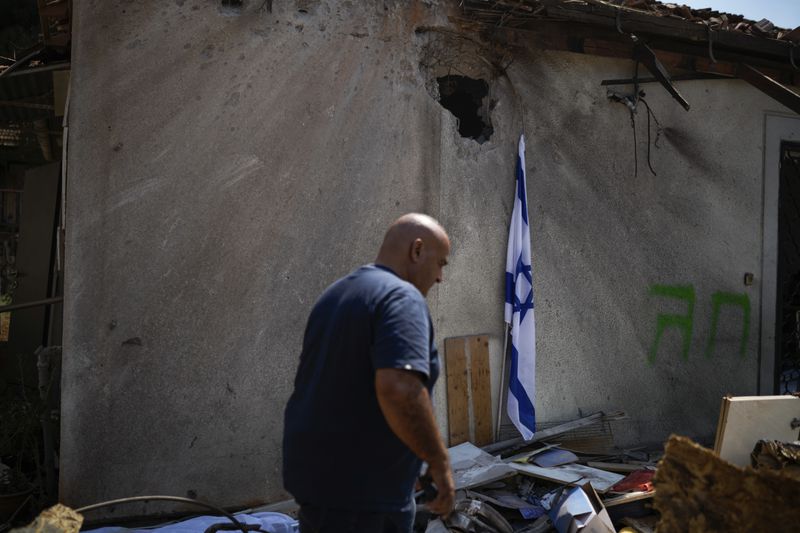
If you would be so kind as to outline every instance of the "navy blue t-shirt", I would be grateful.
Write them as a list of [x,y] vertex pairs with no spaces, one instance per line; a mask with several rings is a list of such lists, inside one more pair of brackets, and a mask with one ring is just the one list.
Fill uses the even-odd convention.
[[376,368],[410,369],[419,373],[430,392],[439,374],[439,360],[433,337],[433,328],[425,298],[414,286],[400,278],[388,268],[376,265],[366,265],[337,281],[326,290],[315,305],[308,320],[294,389],[284,414],[283,467],[284,486],[301,505],[318,505],[334,508],[376,511],[400,511],[410,506],[414,484],[422,462],[390,429],[379,407],[375,389]]

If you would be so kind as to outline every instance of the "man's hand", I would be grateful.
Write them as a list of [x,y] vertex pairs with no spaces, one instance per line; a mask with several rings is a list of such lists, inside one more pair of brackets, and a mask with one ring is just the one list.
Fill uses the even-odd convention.
[[441,516],[445,518],[451,513],[454,507],[454,499],[455,495],[454,486],[450,465],[448,459],[437,465],[430,464],[428,469],[426,475],[430,476],[438,492],[436,498],[426,504],[428,509],[433,513]]
[[376,370],[375,386],[378,402],[388,424],[394,433],[419,457],[429,464],[428,472],[438,491],[437,497],[427,505],[432,512],[445,516],[449,515],[454,506],[454,486],[447,451],[440,436],[435,420],[429,394],[419,374],[413,371],[387,368]]

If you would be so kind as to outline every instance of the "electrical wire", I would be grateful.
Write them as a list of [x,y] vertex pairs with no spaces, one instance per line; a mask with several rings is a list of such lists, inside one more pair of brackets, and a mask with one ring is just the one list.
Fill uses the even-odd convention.
[[634,178],[638,177],[638,164],[637,143],[637,139],[635,119],[635,113],[633,109],[630,110],[631,123],[633,134],[633,148],[635,168],[634,174]]
[[651,122],[650,124],[651,116],[656,125],[656,140],[652,144],[658,149],[658,142],[661,132],[661,125],[654,113],[652,111],[647,101],[642,96],[638,99],[645,104],[648,114],[648,123],[647,127],[648,131],[647,154],[648,165],[651,172],[655,177],[657,174],[652,167],[651,158]]

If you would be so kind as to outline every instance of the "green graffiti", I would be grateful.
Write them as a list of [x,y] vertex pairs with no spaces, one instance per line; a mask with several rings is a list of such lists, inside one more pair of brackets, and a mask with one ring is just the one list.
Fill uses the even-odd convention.
[[711,357],[714,351],[715,346],[718,321],[721,308],[724,305],[740,306],[743,311],[742,331],[740,349],[740,356],[745,358],[749,336],[751,311],[749,298],[747,294],[743,294],[722,292],[715,292],[712,296],[712,315],[710,332],[705,354],[707,357]]
[[681,330],[683,334],[683,342],[682,355],[684,359],[688,359],[692,339],[693,323],[693,317],[695,301],[695,292],[693,286],[689,285],[677,285],[673,286],[665,285],[653,285],[650,289],[650,295],[683,300],[687,302],[687,312],[685,315],[675,314],[659,314],[657,318],[657,327],[656,336],[650,351],[648,359],[651,364],[655,362],[658,346],[665,329],[669,327],[675,327]]

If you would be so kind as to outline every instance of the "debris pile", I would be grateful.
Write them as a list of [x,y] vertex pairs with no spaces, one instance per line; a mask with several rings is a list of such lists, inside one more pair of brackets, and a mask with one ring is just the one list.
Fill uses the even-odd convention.
[[524,533],[614,533],[661,532],[784,531],[800,522],[800,508],[796,505],[800,487],[800,396],[725,397],[722,401],[714,451],[704,448],[684,437],[671,436],[663,450],[619,449],[599,438],[596,430],[591,438],[575,438],[595,426],[611,427],[607,422],[624,418],[624,413],[596,414],[537,432],[532,440],[511,439],[480,448],[466,441],[449,449],[456,490],[456,511],[444,520],[425,513],[424,497],[420,497],[415,531],[430,533],[458,532]]
[[[449,449],[456,490],[456,511],[444,521],[425,514],[422,500],[418,514],[417,531],[435,532],[458,531],[493,532],[542,532],[557,531],[561,533],[578,531],[615,532],[615,525],[627,519],[641,526],[657,519],[650,503],[655,493],[652,482],[660,452],[650,452],[640,449],[618,449],[604,444],[601,438],[586,428],[608,426],[609,421],[624,418],[624,413],[597,414],[541,431],[529,442],[512,439],[480,448],[466,441]],[[588,433],[593,436],[582,439],[575,436]]]

